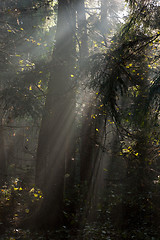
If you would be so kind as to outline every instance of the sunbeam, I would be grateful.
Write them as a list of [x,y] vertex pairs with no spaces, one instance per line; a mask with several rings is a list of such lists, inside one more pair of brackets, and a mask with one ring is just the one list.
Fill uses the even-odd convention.
[[158,240],[160,232],[159,203],[160,170],[159,161],[159,143],[160,139],[159,128],[159,98],[160,64],[159,57],[160,47],[159,0],[140,1],[136,0],[57,0],[18,0],[12,1],[2,0],[0,4],[1,21],[0,26],[0,146],[0,238],[4,240],[25,239],[61,239],[80,240],[151,239]]

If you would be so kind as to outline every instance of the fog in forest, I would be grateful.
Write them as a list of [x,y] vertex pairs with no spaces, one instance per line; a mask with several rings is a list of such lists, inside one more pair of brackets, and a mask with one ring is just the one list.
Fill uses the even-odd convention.
[[0,117],[0,239],[5,240],[59,239],[82,240],[114,240],[127,239],[160,240],[160,230],[159,202],[160,194],[160,166],[159,161],[160,143],[159,127],[160,113],[160,63],[159,59],[160,47],[160,6],[158,0],[148,0],[144,1],[132,0],[57,0],[2,0],[0,6]]

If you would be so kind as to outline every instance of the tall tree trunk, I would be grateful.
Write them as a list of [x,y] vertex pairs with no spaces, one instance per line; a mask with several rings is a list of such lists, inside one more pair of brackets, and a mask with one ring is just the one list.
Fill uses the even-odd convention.
[[101,0],[101,31],[104,36],[105,36],[105,35],[107,32],[107,27],[108,29],[107,24],[107,7],[108,1],[106,0]]
[[[90,170],[92,159],[93,151],[92,153],[93,147],[93,125],[91,121],[91,116],[92,112],[91,105],[87,103],[89,105],[86,105],[85,110],[85,114],[83,117],[81,131],[81,138],[80,159],[80,178],[81,182],[83,182],[88,181],[89,177]],[[77,5],[77,19],[78,27],[79,47],[79,62],[82,78],[84,77],[83,75],[88,56],[89,56],[88,44],[87,25],[86,17],[84,0],[79,0],[78,4]]]
[[77,14],[78,31],[79,39],[79,45],[80,63],[80,67],[82,71],[84,71],[83,67],[85,66],[85,62],[87,57],[88,57],[89,53],[88,48],[88,40],[87,29],[87,25],[85,9],[84,0],[79,0],[77,6],[76,4]]
[[87,110],[87,114],[84,116],[83,117],[82,127],[81,136],[81,140],[80,159],[80,178],[81,182],[88,182],[91,176],[92,172],[91,172],[93,160],[93,148],[95,144],[94,143],[94,126],[93,122],[91,118],[92,112],[93,110],[91,106],[89,106]]
[[73,152],[68,148],[71,148],[71,142],[72,128],[74,120],[74,96],[73,79],[72,75],[74,75],[75,51],[75,25],[76,21],[75,16],[75,10],[73,6],[73,0],[58,0],[58,14],[56,38],[56,43],[53,55],[51,78],[49,82],[47,98],[41,125],[39,136],[37,155],[36,172],[36,184],[44,191],[44,200],[42,204],[40,212],[46,224],[52,223],[53,226],[60,225],[62,222],[63,192],[64,188],[65,166],[65,161],[68,161],[69,156],[68,156],[67,152]]
[[1,120],[0,127],[0,186],[3,185],[4,181],[5,181],[6,173],[6,157],[5,153],[4,140],[4,132],[2,124],[2,122]]

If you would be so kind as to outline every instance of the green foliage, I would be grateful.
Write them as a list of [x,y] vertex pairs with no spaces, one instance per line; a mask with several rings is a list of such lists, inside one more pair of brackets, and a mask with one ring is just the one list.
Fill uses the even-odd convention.
[[43,196],[42,192],[38,189],[34,188],[34,187],[30,189],[30,186],[26,186],[19,178],[11,178],[11,180],[5,183],[0,190],[0,203],[1,201],[0,209],[0,219],[2,230],[6,227],[10,228],[13,225],[17,225],[21,223],[25,218],[28,218],[28,215],[32,215],[34,213],[35,209],[39,205],[43,198]]
[[19,117],[31,116],[34,120],[40,117],[41,115],[45,100],[46,91],[48,79],[49,77],[45,67],[41,62],[37,67],[37,65],[33,68],[28,71],[29,70],[27,70],[23,72],[17,72],[17,74],[15,77],[14,81],[9,82],[7,86],[1,89],[1,103],[4,107],[4,112],[9,112],[13,119]]
[[40,118],[44,104],[49,74],[48,68],[46,66],[46,56],[48,60],[48,51],[53,49],[53,41],[50,39],[54,37],[55,33],[55,28],[56,14],[54,14],[54,9],[55,1],[46,1],[48,0],[40,1],[20,1],[18,0],[13,3],[10,1],[4,1],[0,4],[2,8],[2,20],[0,23],[1,38],[0,43],[0,52],[2,53],[0,59],[0,66],[1,70],[0,77],[0,86],[1,84],[0,94],[1,106],[4,110],[4,116],[6,113],[12,115],[12,119],[19,117],[31,117],[35,120]]
[[[109,47],[106,48],[106,52],[93,55],[90,59],[89,75],[91,79],[90,87],[96,91],[104,106],[103,110],[109,114],[118,122],[122,119],[126,109],[120,104],[120,99],[127,97],[129,97],[128,108],[130,108],[133,101],[138,102],[142,100],[142,93],[143,91],[143,105],[147,107],[148,102],[144,99],[148,97],[150,91],[149,88],[151,82],[155,82],[155,72],[158,71],[158,59],[156,50],[159,45],[159,36],[158,25],[153,27],[151,23],[147,26],[146,24],[143,29],[141,25],[145,24],[145,17],[141,13],[141,9],[134,10],[130,16],[127,22],[123,25],[121,30],[113,36]],[[159,9],[155,3],[153,10],[155,16]],[[142,3],[143,7],[143,11],[148,11],[144,9],[151,7]],[[141,110],[134,115],[139,115],[142,108]],[[149,2],[152,5],[152,1]],[[152,71],[152,74],[148,74]]]
[[[159,50],[159,25],[154,23],[159,9],[155,1],[130,1],[132,8],[131,13],[127,21],[122,27],[119,33],[112,37],[111,43],[104,53],[100,53],[96,54],[91,57],[89,74],[91,81],[90,87],[94,90],[97,97],[103,105],[101,113],[105,116],[111,117],[116,124],[121,143],[122,149],[120,155],[126,164],[126,178],[123,183],[123,187],[120,194],[116,190],[114,194],[106,193],[107,199],[104,209],[109,211],[108,215],[114,231],[118,234],[114,228],[119,228],[119,239],[158,239],[158,234],[155,230],[158,220],[156,212],[158,208],[156,203],[158,199],[156,195],[156,187],[153,183],[155,178],[158,179],[159,163],[157,152],[159,145],[159,59],[158,54]],[[109,239],[115,239],[112,235]],[[154,221],[154,216],[157,220]],[[153,222],[150,222],[151,217]]]

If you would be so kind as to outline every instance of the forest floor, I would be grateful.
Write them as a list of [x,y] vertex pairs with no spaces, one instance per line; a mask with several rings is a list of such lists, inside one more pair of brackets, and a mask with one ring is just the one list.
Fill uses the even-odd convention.
[[139,240],[160,240],[160,227],[159,223],[160,221],[158,207],[156,208],[157,216],[151,211],[155,208],[154,197],[154,192],[147,192],[147,199],[143,194],[138,196],[133,196],[132,190],[124,194],[123,193],[125,184],[120,182],[108,182],[108,185],[106,189],[106,193],[101,202],[98,203],[96,211],[97,215],[91,219],[84,217],[84,213],[81,213],[82,208],[77,209],[77,213],[70,218],[70,212],[67,213],[71,225],[64,225],[60,228],[56,230],[47,230],[47,226],[45,230],[31,230],[28,226],[23,227],[23,222],[31,216],[34,211],[39,205],[43,199],[43,193],[34,187],[32,175],[27,174],[27,179],[23,180],[19,177],[10,177],[3,185],[0,190],[0,240],[39,240],[37,239],[46,240],[86,240],[128,240],[132,239]]

